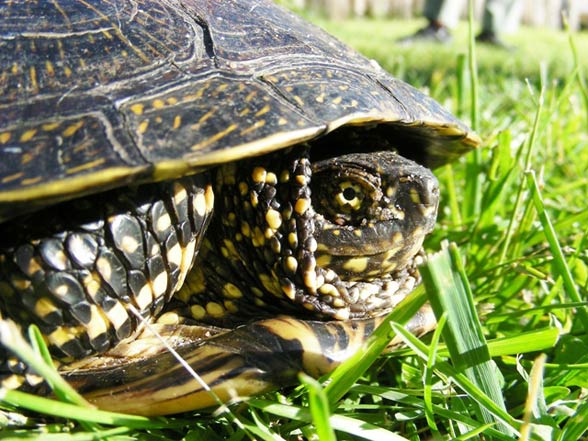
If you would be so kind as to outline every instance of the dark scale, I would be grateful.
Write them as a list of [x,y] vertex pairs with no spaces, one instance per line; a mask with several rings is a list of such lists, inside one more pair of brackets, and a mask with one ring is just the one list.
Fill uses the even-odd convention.
[[203,198],[208,181],[206,173],[176,181],[125,188],[61,204],[2,225],[0,233],[0,303],[3,314],[25,327],[29,324],[35,323],[47,338],[51,350],[58,357],[64,359],[78,359],[92,353],[106,351],[133,334],[139,325],[139,319],[127,308],[131,304],[144,318],[154,317],[174,293],[191,264],[200,245],[201,233],[209,221],[210,209],[201,215],[201,207],[195,207]]

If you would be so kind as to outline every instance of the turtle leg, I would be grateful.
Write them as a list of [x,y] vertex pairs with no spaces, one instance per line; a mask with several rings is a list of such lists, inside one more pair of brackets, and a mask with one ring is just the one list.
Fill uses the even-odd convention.
[[[164,415],[211,407],[296,383],[298,373],[304,372],[316,378],[328,373],[359,350],[383,318],[347,321],[309,321],[283,316],[254,322],[231,331],[213,330],[216,334],[208,339],[210,328],[183,326],[168,328],[175,336],[170,339],[165,329],[160,329],[163,336],[189,367],[190,371],[167,349],[134,361],[126,356],[124,365],[80,368],[62,374],[91,403],[102,409],[144,415]],[[433,316],[425,307],[407,325],[408,330],[418,335],[430,331],[434,326]],[[196,372],[201,378],[195,379],[190,373]],[[143,344],[139,338],[131,344]],[[400,343],[395,339],[390,348]],[[124,351],[127,355],[133,351]]]
[[[12,319],[24,328],[33,322],[40,328],[54,357],[65,362],[104,352],[126,339],[131,338],[140,330],[142,317],[153,317],[182,285],[193,263],[212,212],[213,197],[208,174],[159,183],[134,186],[64,203],[4,225],[0,234],[0,310],[3,316]],[[9,373],[22,374],[27,368],[8,360],[9,355],[0,348],[0,379],[10,378],[9,386],[19,385]],[[140,314],[134,314],[131,307]]]

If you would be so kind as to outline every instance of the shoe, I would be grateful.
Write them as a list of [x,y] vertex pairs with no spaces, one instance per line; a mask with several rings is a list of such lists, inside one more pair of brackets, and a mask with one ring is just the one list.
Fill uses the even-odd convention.
[[451,42],[452,38],[451,34],[447,27],[441,25],[441,26],[430,23],[429,25],[421,29],[414,34],[400,39],[397,42],[402,45],[407,45],[420,42],[430,42],[447,44],[447,43]]
[[514,47],[509,45],[505,43],[500,39],[498,37],[495,32],[487,31],[482,31],[476,38],[477,43],[482,43],[494,46],[498,48],[504,49],[508,51],[514,50]]

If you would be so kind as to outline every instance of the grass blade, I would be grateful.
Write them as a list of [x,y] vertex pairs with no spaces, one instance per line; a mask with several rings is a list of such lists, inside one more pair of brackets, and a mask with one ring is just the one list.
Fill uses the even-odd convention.
[[[461,263],[461,259],[456,246],[452,244],[430,258],[422,270],[423,280],[429,294],[431,304],[437,317],[447,314],[447,323],[442,332],[453,363],[458,372],[465,372],[466,377],[483,393],[489,397],[502,411],[506,411],[496,367],[492,361],[473,302],[473,297]],[[497,424],[499,430],[507,434],[511,434],[512,430],[497,419],[483,407],[479,407],[480,415],[485,423]]]

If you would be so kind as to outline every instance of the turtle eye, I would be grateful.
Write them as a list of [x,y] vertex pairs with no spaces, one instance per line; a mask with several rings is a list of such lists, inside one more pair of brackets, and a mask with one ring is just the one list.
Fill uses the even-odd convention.
[[361,209],[365,196],[360,185],[352,181],[346,180],[338,184],[338,191],[335,195],[334,199],[344,213],[350,213]]

